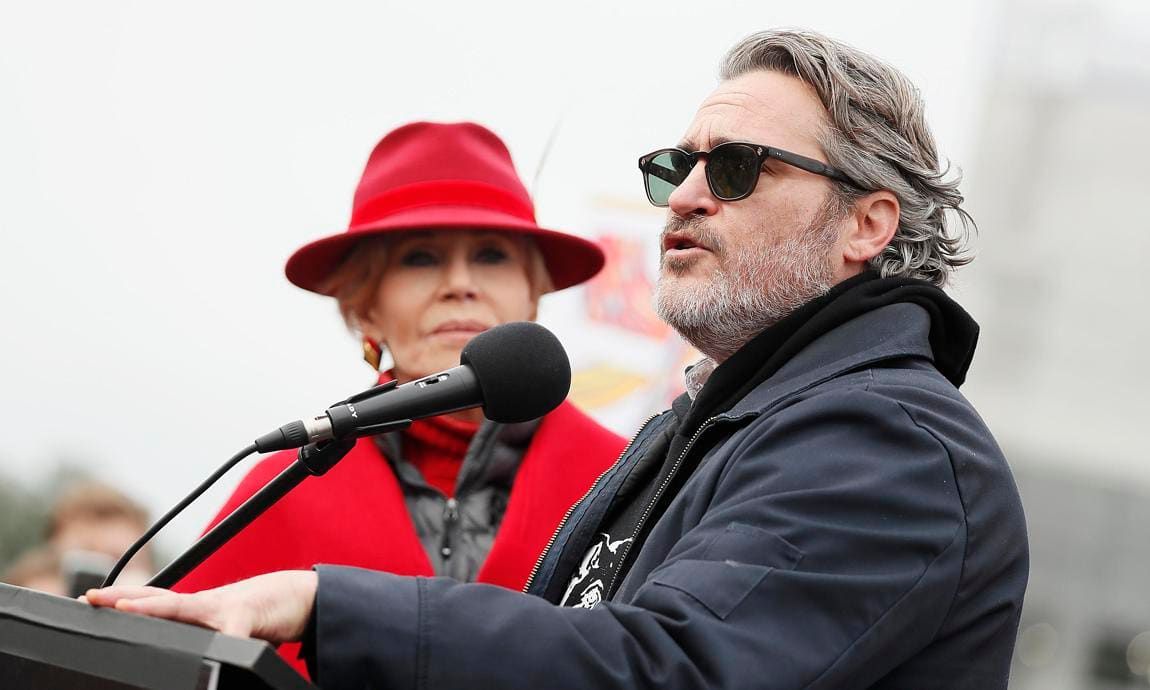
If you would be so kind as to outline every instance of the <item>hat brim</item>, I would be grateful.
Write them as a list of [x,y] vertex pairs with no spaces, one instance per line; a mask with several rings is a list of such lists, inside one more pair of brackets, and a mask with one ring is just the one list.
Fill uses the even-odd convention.
[[605,255],[596,243],[580,237],[540,227],[533,222],[497,211],[469,206],[436,206],[412,209],[392,215],[380,222],[352,227],[342,233],[313,241],[294,252],[286,263],[285,274],[292,283],[306,290],[327,295],[322,286],[357,243],[365,239],[402,231],[429,230],[486,230],[516,233],[533,238],[541,252],[555,291],[584,282],[598,273],[604,265]]

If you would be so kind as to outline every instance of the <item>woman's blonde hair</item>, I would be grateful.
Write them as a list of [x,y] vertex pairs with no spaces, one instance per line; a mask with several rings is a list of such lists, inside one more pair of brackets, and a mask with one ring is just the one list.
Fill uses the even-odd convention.
[[[340,313],[346,325],[353,333],[362,334],[362,324],[367,318],[375,303],[379,285],[386,269],[387,254],[391,245],[403,236],[402,232],[367,238],[358,242],[320,287],[321,292],[336,299]],[[553,291],[553,284],[542,254],[533,238],[515,233],[502,233],[521,243],[527,257],[527,277],[532,299],[535,303],[544,294]]]

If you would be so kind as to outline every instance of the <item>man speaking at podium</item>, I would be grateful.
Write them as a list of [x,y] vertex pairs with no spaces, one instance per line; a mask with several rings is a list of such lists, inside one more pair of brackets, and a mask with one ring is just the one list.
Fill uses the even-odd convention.
[[670,210],[660,246],[661,270],[655,297],[660,315],[707,356],[687,372],[687,393],[640,430],[630,447],[561,525],[526,589],[528,594],[437,578],[412,578],[337,567],[271,574],[189,596],[135,587],[92,591],[88,601],[276,641],[303,639],[317,681],[323,688],[1005,688],[1027,575],[1027,541],[1020,501],[1005,460],[977,413],[959,392],[979,333],[975,322],[939,288],[966,258],[953,220],[968,221],[956,181],[945,179],[916,88],[898,71],[870,56],[817,33],[770,31],[749,36],[727,54],[718,88],[702,103],[680,143],[639,158],[649,201]]

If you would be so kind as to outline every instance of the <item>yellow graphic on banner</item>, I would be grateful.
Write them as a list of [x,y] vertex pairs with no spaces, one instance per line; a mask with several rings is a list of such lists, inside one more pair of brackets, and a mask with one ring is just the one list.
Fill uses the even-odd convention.
[[608,406],[620,401],[651,383],[649,376],[604,364],[578,371],[573,374],[571,390],[569,399],[582,409],[589,410]]

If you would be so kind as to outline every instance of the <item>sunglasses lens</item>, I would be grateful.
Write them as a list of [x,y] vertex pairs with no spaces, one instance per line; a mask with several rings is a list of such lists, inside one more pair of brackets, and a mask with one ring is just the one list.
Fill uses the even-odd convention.
[[759,157],[755,149],[751,146],[739,143],[730,143],[718,146],[710,153],[706,167],[707,177],[712,190],[717,197],[724,200],[738,199],[749,195],[753,190],[760,174]]
[[689,176],[691,164],[687,156],[680,151],[674,150],[665,150],[653,154],[646,159],[643,167],[644,179],[650,201],[657,206],[667,206],[670,194]]

